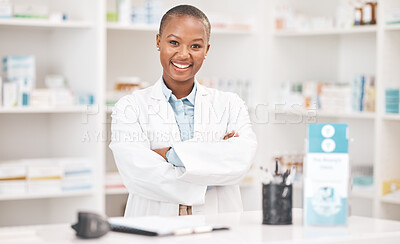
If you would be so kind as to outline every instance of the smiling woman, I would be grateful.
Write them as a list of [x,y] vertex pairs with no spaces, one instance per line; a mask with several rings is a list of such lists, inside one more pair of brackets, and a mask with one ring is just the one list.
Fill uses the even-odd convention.
[[204,87],[196,81],[195,76],[200,69],[209,50],[210,24],[205,14],[195,7],[187,5],[180,5],[169,10],[162,18],[159,33],[156,37],[163,73],[159,81],[153,86],[124,97],[115,105],[112,115],[112,141],[110,145],[118,168],[124,183],[130,194],[124,216],[210,214],[235,211],[242,211],[241,195],[238,184],[251,165],[257,144],[245,104],[236,94],[224,92]]

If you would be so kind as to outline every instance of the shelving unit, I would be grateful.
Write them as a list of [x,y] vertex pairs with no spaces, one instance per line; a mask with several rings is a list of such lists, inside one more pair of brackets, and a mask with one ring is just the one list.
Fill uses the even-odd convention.
[[355,34],[372,33],[376,33],[377,29],[376,26],[359,26],[361,27],[356,27],[345,29],[329,29],[307,30],[281,30],[275,31],[274,35],[278,37],[291,37],[300,36],[298,37],[305,36],[313,36],[334,35],[340,35]]
[[392,25],[387,25],[383,28],[387,31],[396,31],[400,30],[400,24],[394,24]]
[[[378,0],[378,21],[376,26],[368,26],[356,27],[345,30],[334,29],[307,31],[271,31],[266,36],[268,45],[266,55],[268,69],[266,73],[269,84],[265,86],[265,90],[270,90],[269,98],[273,98],[280,83],[288,81],[317,80],[342,82],[350,79],[352,74],[373,74],[375,78],[376,96],[375,113],[327,113],[319,111],[303,113],[307,118],[315,116],[316,120],[303,120],[298,123],[285,125],[271,123],[268,136],[273,140],[267,145],[269,158],[276,152],[291,151],[302,151],[303,141],[306,135],[305,124],[317,122],[343,122],[349,124],[350,138],[350,164],[372,165],[374,170],[374,188],[368,191],[355,188],[351,195],[353,200],[351,204],[355,214],[394,219],[400,219],[400,215],[392,212],[400,212],[399,206],[388,206],[387,202],[396,203],[398,199],[385,201],[380,190],[382,181],[391,179],[400,178],[400,167],[398,163],[400,155],[397,148],[400,142],[394,134],[400,133],[399,115],[384,114],[385,99],[384,90],[388,87],[399,87],[400,81],[400,74],[398,69],[400,61],[398,44],[400,40],[399,25],[385,25],[385,10],[400,7],[400,2],[390,0],[384,1]],[[334,1],[327,3],[314,0],[300,1],[284,1],[299,11],[314,16],[323,16],[331,17],[335,15],[334,11],[340,2]],[[270,22],[266,21],[266,25],[272,27],[275,6],[283,1],[272,1],[268,6],[270,17]]]
[[[88,159],[93,165],[93,187],[89,190],[64,191],[57,193],[29,193],[22,195],[0,195],[0,226],[13,225],[44,224],[72,222],[76,220],[76,215],[79,210],[84,209],[100,213],[104,211],[104,203],[102,174],[104,167],[102,151],[102,141],[96,141],[96,133],[101,131],[104,114],[101,106],[34,107],[0,108],[0,163],[4,161],[39,158],[56,158],[83,157]],[[35,55],[36,69],[36,88],[45,88],[44,79],[47,74],[59,74],[65,77],[71,90],[75,92],[90,93],[94,95],[97,101],[103,101],[104,76],[102,74],[105,64],[102,35],[104,34],[104,2],[93,0],[82,2],[77,0],[65,1],[55,0],[29,3],[34,4],[47,4],[50,12],[55,11],[62,11],[68,14],[70,20],[63,22],[52,22],[47,20],[25,19],[0,19],[0,58],[9,55]],[[24,1],[17,1],[22,5]]]
[[[123,25],[116,23],[108,23],[107,26],[107,30],[112,31],[134,31],[141,32],[141,31],[154,33],[154,34],[158,33],[158,30],[159,26],[157,25],[146,25],[142,24],[130,25]],[[245,35],[253,33],[253,31],[249,29],[250,30],[244,29],[245,30],[237,29],[226,29],[216,28],[212,30],[213,34],[232,34]]]
[[79,190],[75,191],[74,191],[55,193],[50,193],[32,194],[16,195],[0,196],[0,201],[22,200],[39,199],[45,199],[62,198],[73,197],[90,196],[94,194],[94,190]]
[[358,119],[363,120],[363,119],[367,120],[376,119],[376,117],[375,113],[371,112],[358,112],[346,113],[342,113],[336,114],[338,113],[328,112],[318,111],[317,114],[318,117],[329,118],[334,118],[353,119]]
[[[296,109],[278,109],[274,110],[270,108],[269,113],[274,114],[280,114],[288,116],[297,116],[295,115],[308,117],[323,118],[330,118],[343,119],[347,118],[350,119],[371,120],[376,119],[377,115],[373,112],[352,112],[346,113],[340,112],[334,113],[336,112],[330,112],[312,109],[294,108]],[[396,118],[396,115],[392,117]]]
[[33,28],[54,29],[58,28],[63,29],[61,28],[72,29],[86,29],[93,28],[93,24],[89,22],[85,21],[74,21],[54,22],[43,19],[44,20],[30,19],[21,19],[16,18],[12,19],[0,19],[0,28]]
[[388,120],[395,120],[393,121],[400,120],[400,115],[398,114],[386,114],[382,116],[382,119],[390,121]]
[[387,203],[396,205],[400,205],[400,199],[397,197],[384,197],[386,196],[382,197],[381,196],[380,201],[383,203]]
[[38,113],[87,113],[94,110],[95,109],[89,106],[65,106],[63,107],[27,107],[7,108],[0,108],[0,114],[19,114]]
[[110,30],[118,30],[137,31],[145,31],[154,32],[158,32],[158,30],[159,26],[157,25],[138,24],[127,25],[124,25],[117,23],[107,23],[107,29]]
[[106,192],[105,190],[106,195],[119,195],[128,194],[128,192],[126,188],[109,188],[111,189],[106,189]]

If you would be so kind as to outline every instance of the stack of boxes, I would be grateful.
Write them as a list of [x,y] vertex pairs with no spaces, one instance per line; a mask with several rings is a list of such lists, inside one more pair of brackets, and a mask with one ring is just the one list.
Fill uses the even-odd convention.
[[351,107],[352,99],[351,94],[352,90],[349,85],[323,85],[321,88],[321,92],[319,96],[320,106],[321,111],[333,112],[337,112],[348,113],[352,111]]
[[23,164],[16,162],[8,162],[0,165],[0,195],[18,195],[25,194],[27,190],[27,168]]
[[28,190],[27,188],[28,193],[33,194],[58,193],[61,193],[61,188],[62,178],[63,172],[61,167],[57,163],[53,163],[53,159],[31,159],[27,160],[23,163],[27,166],[28,176],[27,174]]
[[75,94],[72,90],[68,88],[66,80],[62,75],[46,75],[45,80],[46,88],[35,89],[36,78],[35,57],[30,55],[25,56],[7,56],[3,58],[3,76],[0,80],[0,106],[4,106],[6,108],[26,106],[39,107],[56,107],[80,105],[93,105],[95,102],[95,98],[93,94],[89,93],[81,93]]
[[62,185],[61,187],[63,191],[83,190],[92,188],[93,181],[92,166],[88,160],[84,158],[68,158],[64,159],[60,158],[62,159],[58,159],[59,164],[63,170],[63,174]]
[[238,78],[234,79],[224,79],[215,77],[213,78],[209,78],[203,77],[205,78],[198,78],[199,83],[203,85],[211,88],[215,88],[223,91],[232,92],[238,94],[248,105],[250,98],[251,80],[247,79],[242,79]]
[[360,76],[355,76],[352,83],[352,110],[360,112],[364,111],[368,111],[372,112],[375,111],[375,79],[373,76],[363,75],[358,75]]
[[35,64],[35,60],[34,56],[27,55],[29,56],[7,56],[3,58],[3,107],[28,106],[30,103],[30,99],[31,93],[35,86],[35,79],[36,75]]
[[85,158],[44,158],[40,159],[26,159],[15,161],[9,161],[0,163],[0,195],[4,195],[45,194],[50,194],[68,192],[80,190],[91,189],[93,186],[93,167],[90,161]]
[[297,105],[302,106],[306,109],[318,109],[322,111],[343,113],[356,112],[375,112],[375,80],[374,76],[366,75],[356,75],[351,83],[333,83],[314,81],[308,81],[294,84],[286,83],[282,86],[280,102],[288,106]]

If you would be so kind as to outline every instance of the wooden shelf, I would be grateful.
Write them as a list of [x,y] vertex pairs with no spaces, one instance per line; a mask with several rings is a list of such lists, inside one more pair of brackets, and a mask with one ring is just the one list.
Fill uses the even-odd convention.
[[393,196],[384,196],[380,198],[381,202],[387,203],[400,205],[400,197],[396,196],[397,197]]
[[40,113],[84,113],[93,110],[93,106],[67,106],[63,107],[22,107],[8,108],[0,107],[0,114],[30,114],[35,113],[33,114]]
[[400,24],[393,24],[389,25],[385,25],[384,28],[385,30],[389,31],[393,31],[400,30]]
[[375,117],[375,113],[371,112],[360,112],[342,113],[327,112],[321,111],[317,111],[317,115],[318,117],[327,118],[342,118],[361,119],[374,119]]
[[332,35],[353,34],[374,33],[376,33],[378,27],[374,26],[361,26],[359,27],[354,27],[346,29],[337,29],[333,28],[331,29],[309,30],[276,30],[274,34],[274,36],[281,37],[312,36]]
[[107,196],[108,195],[120,195],[127,194],[129,193],[126,188],[106,188],[105,192]]
[[374,199],[374,193],[372,188],[365,189],[361,189],[358,187],[354,187],[351,192],[351,197],[357,198],[372,199],[370,200]]
[[[157,33],[160,26],[156,25],[136,24],[126,25],[115,23],[107,23],[107,29],[109,30],[122,31],[137,31],[152,32]],[[254,32],[250,29],[244,29],[246,30],[238,29],[221,29],[215,28],[217,29],[212,29],[212,34],[250,34]]]
[[51,29],[55,28],[55,29],[59,28],[74,29],[87,29],[92,28],[93,25],[91,23],[83,21],[74,21],[56,22],[50,21],[46,19],[38,19],[12,18],[10,19],[0,19],[0,27],[9,27],[16,28],[14,27],[33,28],[38,28]]
[[386,114],[381,117],[385,120],[395,120],[400,121],[400,114]]
[[269,112],[272,113],[277,112],[277,114],[280,114],[289,116],[293,115],[294,116],[300,116],[300,115],[308,117],[327,118],[339,118],[360,119],[365,119],[369,120],[371,119],[375,119],[376,116],[374,112],[355,112],[343,113],[327,112],[318,110],[310,109],[299,108],[287,109],[283,108],[283,109],[278,108],[276,109],[270,109]]
[[75,197],[88,196],[93,194],[93,190],[79,190],[75,191],[71,191],[56,193],[40,193],[33,194],[15,195],[0,195],[0,201],[19,200],[40,199],[52,198],[56,198]]
[[154,32],[158,32],[158,25],[154,25],[138,24],[133,24],[127,25],[116,23],[107,23],[107,29],[110,30],[114,30],[133,31],[139,31]]

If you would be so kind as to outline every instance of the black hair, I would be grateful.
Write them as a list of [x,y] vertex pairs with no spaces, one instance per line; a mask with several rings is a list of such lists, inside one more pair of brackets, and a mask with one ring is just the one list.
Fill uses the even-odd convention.
[[172,8],[165,13],[162,18],[160,23],[159,32],[160,36],[162,33],[163,29],[165,26],[170,17],[175,16],[191,16],[196,18],[203,22],[206,28],[207,40],[208,42],[210,38],[211,29],[211,25],[208,18],[207,17],[201,10],[193,6],[189,5],[179,5]]

